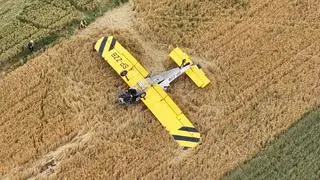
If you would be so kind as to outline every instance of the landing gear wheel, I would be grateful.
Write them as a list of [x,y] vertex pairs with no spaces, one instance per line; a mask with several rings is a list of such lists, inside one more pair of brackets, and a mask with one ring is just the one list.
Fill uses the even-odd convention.
[[120,76],[125,77],[123,76],[127,76],[128,72],[127,70],[123,70],[120,74]]
[[146,93],[144,92],[140,94],[140,98],[143,98],[144,99],[146,95]]

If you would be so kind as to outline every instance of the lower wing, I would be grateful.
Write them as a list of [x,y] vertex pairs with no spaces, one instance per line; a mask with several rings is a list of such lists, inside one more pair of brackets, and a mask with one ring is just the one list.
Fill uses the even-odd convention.
[[95,45],[95,49],[108,63],[122,78],[130,87],[135,86],[138,82],[142,80],[149,75],[148,74],[148,73],[143,67],[119,42],[115,41],[117,40],[112,36],[108,36],[110,37],[103,37],[98,40]]
[[173,137],[173,138],[179,145],[183,147],[192,148],[196,146],[200,141],[200,134],[179,108],[161,87],[157,83],[147,90],[145,98],[141,100],[145,103],[146,107],[147,106],[160,122],[169,132]]

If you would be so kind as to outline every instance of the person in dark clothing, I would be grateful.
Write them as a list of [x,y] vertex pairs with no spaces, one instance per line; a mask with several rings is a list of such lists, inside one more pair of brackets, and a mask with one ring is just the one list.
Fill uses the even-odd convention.
[[132,102],[136,102],[136,99],[139,97],[138,94],[137,90],[133,88],[129,88],[128,91],[128,92],[131,96],[132,98]]
[[81,20],[80,23],[79,29],[83,29],[87,27],[88,24],[86,20]]
[[133,88],[129,88],[126,92],[122,93],[119,97],[119,102],[122,104],[134,104],[137,100],[137,99],[139,96],[137,90]]
[[119,96],[119,102],[123,104],[133,104],[137,102],[140,98],[144,98],[145,94],[145,92],[143,92],[139,93],[135,88],[129,88],[127,92],[124,93]]
[[27,45],[27,47],[30,52],[34,51],[34,48],[35,44],[33,40],[29,41],[29,43]]

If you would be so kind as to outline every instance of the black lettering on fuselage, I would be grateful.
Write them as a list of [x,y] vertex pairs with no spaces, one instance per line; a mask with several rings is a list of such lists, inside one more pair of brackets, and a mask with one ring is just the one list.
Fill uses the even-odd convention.
[[123,62],[123,60],[116,52],[111,55],[114,60],[118,63],[119,63],[120,66],[124,69],[128,68],[129,66],[127,63]]

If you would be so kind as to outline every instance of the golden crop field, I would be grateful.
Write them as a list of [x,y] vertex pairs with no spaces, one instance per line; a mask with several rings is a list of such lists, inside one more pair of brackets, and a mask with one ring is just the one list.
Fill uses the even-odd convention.
[[194,112],[194,117],[205,134],[201,145],[196,153],[182,163],[172,167],[165,163],[153,171],[148,177],[154,177],[160,175],[168,178],[172,176],[218,178],[265,147],[265,145],[300,118],[302,114],[319,104],[319,66],[320,8],[320,1],[289,1],[285,0],[273,1],[217,1],[181,1],[170,1],[164,0],[151,3],[144,0],[137,0],[135,5],[138,12],[139,29],[151,39],[160,43],[165,48],[172,44],[176,45],[181,44],[193,50],[206,60],[205,67],[212,73],[211,77],[216,82],[204,93],[195,98],[200,100],[195,106],[191,105],[193,111],[187,108],[189,112]]
[[[244,176],[256,170],[241,164],[247,162],[261,152],[271,156],[269,145],[298,121],[303,114],[319,105],[320,85],[320,47],[319,43],[320,31],[320,2],[316,0],[305,1],[295,0],[254,0],[200,1],[194,0],[160,1],[134,0],[130,3],[108,12],[82,32],[51,47],[21,67],[7,74],[0,82],[0,163],[0,176],[6,178],[101,179],[219,179],[227,175],[232,178],[243,177],[238,167],[244,167]],[[206,89],[198,89],[188,77],[184,76],[175,82],[168,93],[201,133],[201,144],[194,149],[187,151],[182,151],[148,109],[142,104],[124,109],[115,103],[118,93],[127,88],[120,78],[92,48],[95,41],[104,35],[112,35],[132,53],[146,69],[155,72],[163,70],[171,60],[166,57],[173,47],[179,46],[192,55],[194,61],[201,64],[212,83]],[[43,27],[52,25],[40,17],[34,17],[33,23],[43,23]],[[284,140],[280,137],[280,142],[290,142],[290,130]],[[74,7],[79,6],[80,2],[68,1]],[[53,1],[49,4],[59,3],[61,1]],[[19,15],[21,19],[29,16]],[[63,9],[70,7],[66,3]],[[289,148],[296,148],[292,143]],[[318,120],[310,120],[312,124]],[[54,22],[54,18],[47,21]]]

